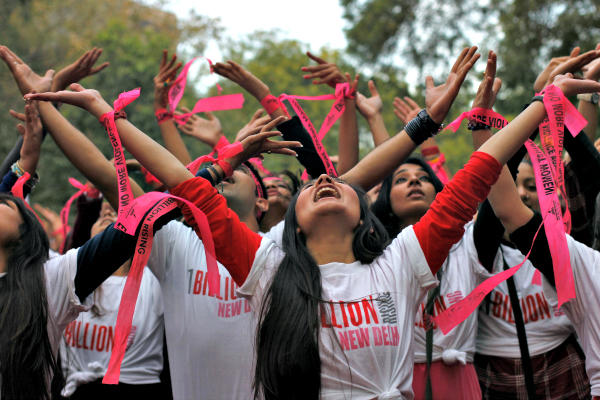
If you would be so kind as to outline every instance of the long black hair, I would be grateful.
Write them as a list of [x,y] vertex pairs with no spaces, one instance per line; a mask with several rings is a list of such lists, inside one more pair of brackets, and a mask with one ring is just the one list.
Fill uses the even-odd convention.
[[50,399],[49,388],[51,376],[57,368],[56,358],[53,354],[47,330],[48,318],[48,309],[43,266],[48,257],[49,241],[41,225],[34,214],[29,210],[21,200],[7,194],[0,194],[0,200],[9,200],[15,203],[21,215],[23,222],[19,228],[19,237],[4,246],[7,256],[6,274],[0,281],[0,375],[2,383],[0,395],[3,400],[24,399]]
[[[303,233],[298,233],[295,209],[299,192],[291,201],[285,217],[283,237],[283,248],[285,255],[274,276],[262,304],[256,338],[256,348],[257,358],[254,382],[254,392],[256,398],[263,396],[266,400],[277,399],[318,399],[321,387],[321,362],[319,352],[319,342],[320,308],[322,291],[319,267],[306,246],[306,240]],[[358,195],[362,223],[355,228],[352,247],[354,256],[360,262],[368,264],[381,254],[389,242],[386,230],[370,211],[363,191],[351,185]]]
[[[375,202],[372,204],[371,209],[383,225],[391,238],[396,237],[400,232],[402,228],[402,222],[400,218],[394,214],[391,203],[390,194],[393,184],[393,178],[394,172],[384,179],[381,189]],[[401,164],[413,164],[418,165],[426,171],[430,178],[436,192],[438,193],[444,188],[442,183],[432,169],[425,161],[417,157],[410,157]]]

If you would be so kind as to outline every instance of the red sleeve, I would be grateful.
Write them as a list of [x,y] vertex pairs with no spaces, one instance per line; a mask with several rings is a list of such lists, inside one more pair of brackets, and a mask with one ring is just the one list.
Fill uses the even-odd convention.
[[487,196],[491,187],[497,180],[502,168],[496,159],[486,153],[480,152],[474,152],[467,164],[453,178],[436,197],[427,213],[415,224],[413,228],[432,273],[435,275],[445,260],[452,245],[460,240],[464,233],[464,225],[472,219],[476,211],[479,202],[483,201]]
[[[237,284],[241,286],[248,276],[257,251],[261,243],[262,237],[248,228],[245,224],[240,221],[237,215],[227,207],[226,201],[222,195],[218,194],[208,181],[201,177],[197,177],[188,180],[171,189],[170,192],[175,195],[186,199],[194,203],[200,210],[206,214],[214,240],[216,256],[217,260],[226,267]],[[194,226],[194,221],[191,211],[188,206],[183,206],[182,211],[187,222]]]

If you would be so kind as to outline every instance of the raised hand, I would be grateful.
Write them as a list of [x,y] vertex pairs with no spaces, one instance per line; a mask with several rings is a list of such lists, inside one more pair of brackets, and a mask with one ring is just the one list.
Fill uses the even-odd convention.
[[18,124],[17,127],[18,131],[23,135],[23,143],[20,152],[20,156],[19,163],[23,169],[33,175],[36,169],[40,154],[43,137],[41,120],[39,114],[37,102],[32,101],[28,101],[25,106],[24,121],[26,125]]
[[34,203],[33,207],[42,218],[42,225],[49,239],[50,244],[50,248],[55,251],[59,251],[60,247],[62,244],[65,238],[63,235],[62,222],[60,216],[55,212],[49,208],[45,207],[38,203]]
[[268,86],[258,78],[238,64],[232,61],[227,61],[227,63],[217,63],[213,65],[213,71],[222,76],[236,83],[247,91],[259,100],[261,100],[271,92]]
[[600,91],[600,82],[595,81],[587,79],[575,79],[571,73],[568,73],[564,75],[558,75],[554,77],[551,83],[558,87],[563,92],[565,96],[569,96],[582,93],[591,93]]
[[[205,112],[206,119],[194,114],[190,116],[185,125],[181,126],[180,130],[185,134],[196,138],[214,148],[223,134],[223,133],[220,121],[211,112]],[[182,110],[187,113],[192,112],[188,109],[182,106]]]
[[85,78],[101,71],[109,66],[109,62],[105,62],[98,66],[94,67],[95,64],[102,53],[103,49],[94,47],[94,48],[86,52],[74,62],[57,72],[52,83],[51,91],[58,91],[63,90],[68,87],[71,83],[76,83]]
[[79,84],[74,83],[70,85],[71,91],[48,92],[44,93],[32,93],[24,96],[26,100],[35,100],[56,102],[60,102],[77,106],[84,109],[93,114],[96,118],[100,118],[106,112],[112,111],[112,107],[105,101],[97,90],[91,89],[86,89]]
[[372,96],[368,98],[358,92],[356,94],[356,104],[359,111],[363,117],[367,119],[372,118],[381,113],[383,107],[383,103],[374,83],[371,79],[368,82],[368,87],[371,95]]
[[22,94],[30,93],[32,90],[40,93],[49,91],[51,89],[51,85],[54,74],[54,70],[51,69],[47,71],[43,77],[38,75],[13,52],[5,46],[0,46],[0,57],[6,64],[10,70]]
[[[597,58],[582,67],[583,74],[585,79],[597,80],[600,79],[600,58]],[[600,50],[600,44],[596,45],[596,50]]]
[[580,55],[579,54],[580,50],[578,46],[571,52],[570,56],[564,57],[553,58],[548,65],[537,78],[534,84],[534,88],[535,92],[540,92],[547,86],[553,82],[555,77],[562,74],[572,73],[578,71],[583,67],[599,57],[600,57],[600,50],[592,50]]
[[173,83],[176,78],[178,70],[183,64],[180,62],[176,64],[177,56],[173,54],[169,62],[167,62],[168,54],[167,50],[163,50],[163,51],[158,74],[153,78],[154,86],[154,107],[157,109],[166,108],[168,104],[168,92]]
[[237,165],[246,160],[258,156],[262,153],[275,153],[296,156],[296,152],[289,147],[303,147],[298,141],[279,141],[269,140],[269,138],[283,135],[278,131],[271,131],[274,127],[285,120],[285,117],[278,117],[262,127],[258,133],[250,135],[241,141],[244,150],[240,153],[232,158],[232,165]]
[[306,52],[307,56],[314,61],[318,63],[318,65],[308,66],[302,67],[301,70],[309,73],[303,76],[304,79],[313,79],[313,84],[326,84],[334,88],[339,83],[343,83],[345,80],[343,75],[336,64],[328,62],[321,58],[316,56],[309,52]]
[[467,74],[479,57],[480,55],[476,54],[477,46],[463,49],[452,68],[445,83],[436,87],[431,76],[426,76],[426,93],[425,100],[427,113],[434,122],[441,123],[446,116],[453,102],[456,97]]
[[253,115],[248,123],[243,127],[240,130],[236,135],[235,140],[240,142],[250,135],[254,135],[261,131],[264,126],[272,120],[272,119],[269,115],[263,116],[264,112],[264,109],[258,109]]
[[399,97],[395,97],[393,103],[394,113],[405,125],[414,118],[415,118],[421,109],[421,108],[414,100],[407,96],[404,96],[404,100],[400,99]]
[[479,87],[473,103],[472,108],[477,108],[492,109],[498,92],[500,90],[502,83],[501,79],[495,77],[496,73],[497,57],[495,53],[489,50],[485,73],[482,81]]

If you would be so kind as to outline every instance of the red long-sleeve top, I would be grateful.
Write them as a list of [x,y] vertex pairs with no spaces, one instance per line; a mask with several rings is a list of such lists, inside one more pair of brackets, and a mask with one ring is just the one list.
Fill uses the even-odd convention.
[[[437,272],[445,260],[452,245],[460,240],[464,233],[464,225],[471,220],[476,211],[478,204],[486,198],[491,187],[499,176],[502,166],[492,156],[482,152],[475,152],[467,164],[454,177],[436,197],[429,210],[413,228],[422,250],[433,274]],[[261,243],[262,237],[248,228],[245,224],[241,222],[236,214],[227,207],[226,201],[204,178],[196,177],[183,182],[170,190],[174,195],[188,199],[206,214],[212,231],[217,259],[227,268],[239,287],[243,284],[250,271],[256,253]],[[183,213],[187,221],[193,224],[193,217],[188,207],[184,206]]]

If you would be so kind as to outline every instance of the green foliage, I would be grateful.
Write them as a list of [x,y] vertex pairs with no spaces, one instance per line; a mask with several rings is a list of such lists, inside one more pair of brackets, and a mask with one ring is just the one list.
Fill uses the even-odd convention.
[[[32,0],[19,6],[8,0],[0,0],[0,10],[5,11],[0,17],[3,28],[2,43],[14,51],[39,74],[50,68],[58,69],[72,62],[87,50],[95,46],[105,49],[99,62],[110,61],[111,65],[99,74],[86,79],[81,84],[98,89],[108,102],[114,100],[121,91],[142,87],[142,96],[127,108],[129,119],[141,129],[157,140],[161,137],[154,118],[153,99],[153,77],[157,72],[162,49],[174,51],[184,38],[190,41],[184,43],[194,51],[203,51],[207,40],[218,36],[220,31],[216,22],[194,14],[184,21],[178,19],[172,14],[155,7],[142,5],[132,0],[109,0],[98,3],[90,0],[66,0],[59,2]],[[43,146],[39,169],[41,181],[32,196],[34,202],[40,202],[57,210],[75,190],[66,182],[69,175],[83,181],[83,178],[61,153],[49,136]],[[6,110],[0,114],[0,154],[6,154],[12,147],[17,137],[14,120],[7,114],[9,107],[22,112],[23,106],[22,98],[7,68],[0,66],[0,110]],[[106,137],[106,133],[96,120],[86,112],[71,106],[64,106],[61,110],[66,117],[95,143],[108,158],[112,158],[112,150]],[[193,88],[188,86],[185,98],[192,99],[198,97]]]

